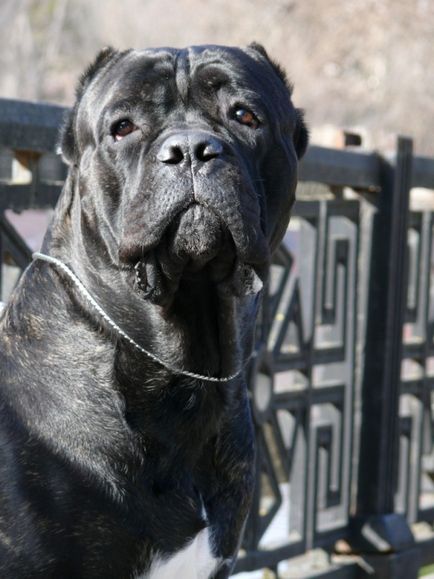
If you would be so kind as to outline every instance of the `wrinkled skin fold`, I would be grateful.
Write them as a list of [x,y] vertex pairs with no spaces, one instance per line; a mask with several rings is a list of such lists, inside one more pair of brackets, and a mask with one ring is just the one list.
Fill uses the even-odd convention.
[[[66,119],[61,136],[62,151],[69,173],[42,251],[60,259],[74,271],[110,317],[138,343],[175,367],[214,377],[229,376],[244,366],[253,348],[255,320],[272,253],[286,230],[296,187],[297,164],[308,143],[302,115],[291,103],[291,90],[280,68],[269,59],[263,48],[254,44],[244,49],[213,46],[101,52],[79,81],[76,103]],[[0,339],[1,458],[0,463],[0,577],[8,578],[125,579],[148,576],[159,557],[164,560],[186,546],[202,529],[209,528],[212,570],[198,572],[197,577],[229,577],[237,554],[253,491],[254,454],[253,431],[244,376],[216,384],[179,375],[147,358],[114,333],[59,270],[45,262],[34,262],[25,272],[2,317]]]

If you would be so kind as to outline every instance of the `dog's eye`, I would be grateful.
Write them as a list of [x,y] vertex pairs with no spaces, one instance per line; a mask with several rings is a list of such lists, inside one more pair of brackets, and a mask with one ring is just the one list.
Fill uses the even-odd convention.
[[127,119],[123,119],[115,123],[112,128],[111,133],[115,140],[120,140],[137,129],[137,128],[131,121]]
[[235,117],[237,121],[241,124],[246,125],[254,129],[258,128],[259,124],[259,120],[254,114],[254,113],[247,109],[241,107],[235,110]]

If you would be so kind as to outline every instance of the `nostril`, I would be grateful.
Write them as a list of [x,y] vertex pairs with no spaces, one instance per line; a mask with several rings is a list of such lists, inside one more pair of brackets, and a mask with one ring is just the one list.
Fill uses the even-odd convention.
[[217,139],[213,139],[208,141],[197,144],[195,151],[194,151],[196,159],[200,161],[205,162],[220,156],[223,152],[223,146]]
[[171,144],[167,144],[161,148],[157,155],[157,158],[160,162],[168,164],[178,164],[182,162],[184,158],[184,154],[180,146]]
[[169,136],[162,144],[157,154],[157,160],[164,164],[173,165],[179,165],[186,161],[203,163],[219,157],[224,153],[224,144],[219,139],[202,131],[188,131]]

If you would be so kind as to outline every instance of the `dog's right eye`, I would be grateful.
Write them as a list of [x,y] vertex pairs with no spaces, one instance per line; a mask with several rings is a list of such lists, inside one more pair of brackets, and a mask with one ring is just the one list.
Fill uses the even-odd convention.
[[137,129],[137,128],[130,120],[126,119],[122,119],[114,124],[112,127],[111,132],[112,135],[116,141],[120,140]]

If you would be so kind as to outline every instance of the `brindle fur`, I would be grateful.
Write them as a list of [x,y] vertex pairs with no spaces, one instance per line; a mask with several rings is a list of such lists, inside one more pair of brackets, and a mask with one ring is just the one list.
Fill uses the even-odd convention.
[[[251,350],[258,302],[257,281],[265,282],[270,256],[285,233],[294,196],[297,160],[303,153],[308,139],[300,112],[294,109],[283,73],[257,44],[244,49],[211,46],[119,52],[107,48],[80,79],[75,106],[65,122],[60,143],[70,171],[42,250],[68,263],[111,317],[136,341],[176,366],[214,376],[231,374],[246,360]],[[245,380],[242,376],[227,383],[216,384],[176,375],[146,357],[108,328],[63,273],[40,260],[28,266],[2,315],[0,342],[0,495],[0,576],[5,579],[128,579],[146,573],[154,556],[175,553],[209,523],[212,534],[214,555],[226,561],[214,577],[228,577],[233,566],[252,496],[254,455],[253,431]],[[168,136],[175,134],[183,146],[195,131],[222,144],[223,153],[208,163],[195,162],[189,149],[182,163],[160,162],[157,157]],[[235,106],[251,107],[261,119],[259,129],[243,126],[231,116]],[[129,116],[139,129],[117,143],[113,137],[113,121]],[[148,295],[137,284],[134,267],[138,261],[156,278]]]

